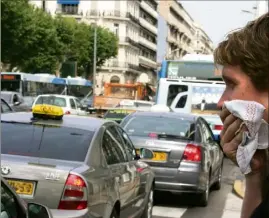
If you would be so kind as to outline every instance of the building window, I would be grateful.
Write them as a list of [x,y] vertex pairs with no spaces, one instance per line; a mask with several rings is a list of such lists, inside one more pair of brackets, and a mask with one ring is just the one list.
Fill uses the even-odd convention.
[[62,4],[62,13],[67,14],[78,14],[78,5],[76,4]]
[[118,23],[114,23],[114,31],[115,35],[119,37],[119,24]]
[[112,76],[110,80],[110,83],[120,83],[120,78],[117,76]]

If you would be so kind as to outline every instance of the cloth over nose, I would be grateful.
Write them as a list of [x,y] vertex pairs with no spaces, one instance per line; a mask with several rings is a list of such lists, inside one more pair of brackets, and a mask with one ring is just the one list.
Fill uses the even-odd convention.
[[263,118],[265,107],[259,103],[252,101],[234,100],[230,101],[224,102],[224,107],[230,111],[230,113],[242,120],[249,131],[243,132],[243,138],[241,143],[238,148],[236,155],[237,162],[242,173],[247,174],[251,172],[250,162],[257,149],[268,149],[268,124]]

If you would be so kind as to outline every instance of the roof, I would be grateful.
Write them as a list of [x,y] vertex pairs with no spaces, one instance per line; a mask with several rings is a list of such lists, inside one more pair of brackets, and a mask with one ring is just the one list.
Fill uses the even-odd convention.
[[140,112],[142,111],[137,111],[133,113],[129,116],[134,116],[139,117],[137,116],[159,117],[163,117],[177,119],[183,119],[193,121],[195,121],[198,117],[197,115],[184,113],[166,112],[156,112],[146,111]]
[[[82,116],[70,115],[64,115],[62,121],[54,120],[43,120],[41,119],[37,121],[34,122],[42,124],[58,125],[57,124],[64,127],[69,127],[86,130],[93,131],[94,131],[99,128],[105,123],[110,122],[105,120],[97,118],[91,117]],[[11,121],[27,123],[28,121],[29,123],[33,120],[30,119],[33,117],[31,112],[19,112],[15,113],[11,113],[1,114],[1,121]]]

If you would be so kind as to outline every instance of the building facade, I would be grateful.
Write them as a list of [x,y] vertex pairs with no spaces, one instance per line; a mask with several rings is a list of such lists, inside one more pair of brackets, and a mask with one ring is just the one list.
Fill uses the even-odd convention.
[[[185,9],[179,1],[175,0],[171,0],[169,1],[159,1],[159,14],[166,20],[167,24],[167,36],[166,40],[167,46],[166,55],[165,59],[178,59],[182,58],[185,54],[189,54],[197,52],[197,42],[203,39],[200,39],[200,35],[206,37],[209,41],[206,47],[210,47],[212,42],[202,29],[202,28],[195,24],[194,20],[192,18]],[[209,48],[206,51],[206,52],[210,50]],[[197,36],[197,33],[201,34]]]
[[206,33],[202,28],[200,24],[194,22],[193,25],[193,26],[195,30],[195,34],[193,40],[193,49],[195,53],[200,54],[212,54],[214,50],[213,43],[209,36]]
[[101,67],[97,69],[96,82],[96,93],[100,92],[104,82],[130,83],[141,82],[150,82],[154,83],[156,81],[157,57],[157,28],[158,16],[157,9],[158,3],[154,0],[134,0],[130,1],[124,0],[102,0],[98,1],[76,0],[53,0],[49,1],[33,0],[30,2],[41,8],[53,15],[57,14],[61,14],[65,16],[71,16],[75,18],[80,22],[84,22],[90,24],[95,23],[100,26],[106,27],[115,33],[119,39],[118,57],[106,61],[106,63]]

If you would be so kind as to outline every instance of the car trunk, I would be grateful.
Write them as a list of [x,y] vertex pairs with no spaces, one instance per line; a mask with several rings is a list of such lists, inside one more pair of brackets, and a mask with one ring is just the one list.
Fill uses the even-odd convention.
[[188,143],[188,141],[184,140],[173,139],[167,140],[169,139],[157,139],[146,137],[130,136],[131,139],[136,149],[143,148],[147,148],[153,151],[154,153],[154,158],[151,160],[145,160],[148,164],[154,167],[155,167],[178,168],[183,156],[185,148]]
[[[1,155],[2,161],[1,159],[2,174],[3,176],[22,198],[29,202],[33,201],[37,203],[43,204],[47,206],[52,209],[57,209],[62,195],[66,180],[68,176],[70,171],[82,165],[78,162],[64,161],[21,156],[7,155]],[[11,172],[7,173],[7,168],[5,167],[9,167],[10,171]]]

